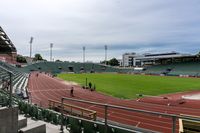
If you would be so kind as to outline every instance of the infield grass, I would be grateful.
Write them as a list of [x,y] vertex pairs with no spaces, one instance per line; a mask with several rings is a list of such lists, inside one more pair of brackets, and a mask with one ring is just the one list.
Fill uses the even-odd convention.
[[59,74],[58,77],[65,80],[69,81],[73,81],[78,83],[81,85],[85,85],[86,79],[94,85],[95,83],[96,89],[97,91],[105,93],[112,96],[122,98],[129,99],[136,98],[136,94],[155,95],[153,96],[164,94],[179,92],[195,90],[200,90],[200,79],[196,78],[186,78],[162,76],[156,76],[138,75],[118,74]]

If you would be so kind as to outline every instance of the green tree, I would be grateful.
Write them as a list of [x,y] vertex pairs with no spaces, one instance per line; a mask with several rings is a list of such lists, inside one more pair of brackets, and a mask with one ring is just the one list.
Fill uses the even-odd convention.
[[119,66],[119,61],[115,58],[111,58],[113,59],[109,60],[109,65],[114,66]]
[[35,54],[35,56],[33,60],[35,61],[42,60],[43,60],[42,56],[39,54]]
[[[105,64],[105,61],[101,61],[100,64]],[[109,61],[106,61],[106,65],[110,64],[109,63]]]
[[17,55],[16,61],[20,63],[27,63],[26,58],[20,55]]
[[200,57],[200,51],[197,55],[197,57]]
[[62,62],[62,61],[58,59],[54,62]]

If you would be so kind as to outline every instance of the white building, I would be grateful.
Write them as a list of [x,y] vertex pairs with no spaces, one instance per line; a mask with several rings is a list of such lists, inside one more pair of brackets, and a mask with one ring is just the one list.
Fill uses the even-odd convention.
[[126,67],[135,66],[135,58],[137,57],[136,53],[126,53],[122,55],[122,66]]
[[176,60],[180,60],[184,58],[188,59],[193,58],[191,59],[195,58],[195,55],[185,54],[183,54],[175,52],[168,52],[170,53],[166,53],[150,54],[151,53],[141,55],[134,53],[126,53],[122,55],[122,66],[127,67],[131,67],[142,66],[147,65],[160,64],[168,62],[172,62]]

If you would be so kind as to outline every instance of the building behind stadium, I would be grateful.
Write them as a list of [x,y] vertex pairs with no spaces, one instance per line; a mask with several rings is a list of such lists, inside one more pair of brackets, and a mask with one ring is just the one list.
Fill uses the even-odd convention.
[[155,53],[157,54],[150,53],[144,54],[130,53],[126,53],[122,55],[122,59],[120,63],[121,66],[126,67],[140,67],[150,65],[167,64],[171,63],[180,62],[194,61],[199,60],[198,55],[186,54],[175,52],[170,52],[166,53]]

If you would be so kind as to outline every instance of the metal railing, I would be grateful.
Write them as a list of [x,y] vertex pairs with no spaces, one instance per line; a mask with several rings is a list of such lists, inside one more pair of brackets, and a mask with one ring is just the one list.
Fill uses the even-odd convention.
[[63,97],[61,100],[61,122],[62,120],[61,125],[61,131],[63,131],[63,127],[64,113],[64,101],[72,101],[84,103],[96,105],[104,107],[104,127],[105,127],[104,129],[105,133],[107,133],[108,125],[108,108],[119,109],[125,110],[128,111],[143,113],[159,116],[168,117],[166,118],[171,118],[172,120],[172,133],[176,133],[176,120],[179,119],[184,119],[188,120],[199,121],[200,123],[200,118],[193,117],[187,116],[178,115],[172,114],[163,113],[151,111],[144,110],[131,108],[121,106],[106,104],[95,102],[84,100],[69,98]]
[[13,72],[1,66],[0,65],[0,69],[2,69],[8,73],[9,75],[9,84],[10,90],[9,94],[10,92],[9,99],[9,106],[11,109],[12,105],[12,93],[13,87],[12,82],[12,78],[14,74]]
[[[68,112],[68,113],[72,115],[74,114],[79,116],[85,118],[93,120],[96,120],[96,111],[88,109],[73,105],[64,103],[63,106],[64,109],[63,110]],[[60,110],[61,108],[61,102],[59,101],[52,100],[48,100],[49,102],[49,108],[52,109],[56,108]],[[79,112],[80,110],[80,114]]]

